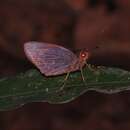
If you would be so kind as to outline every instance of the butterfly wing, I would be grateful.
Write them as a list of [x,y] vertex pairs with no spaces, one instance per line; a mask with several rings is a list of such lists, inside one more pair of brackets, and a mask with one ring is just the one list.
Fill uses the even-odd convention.
[[52,44],[36,42],[27,42],[29,43],[25,43],[24,46],[25,53],[29,60],[34,64],[40,69],[41,73],[45,74],[47,76],[57,75],[65,73],[67,73],[66,71],[68,67],[69,66],[77,62],[77,56],[69,50],[61,46]]

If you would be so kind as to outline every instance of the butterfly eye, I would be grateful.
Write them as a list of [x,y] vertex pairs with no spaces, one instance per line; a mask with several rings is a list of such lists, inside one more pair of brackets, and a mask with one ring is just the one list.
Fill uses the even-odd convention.
[[81,53],[81,57],[83,58],[86,57],[86,53]]
[[87,51],[81,51],[80,54],[80,59],[84,60],[88,59],[88,55],[89,56]]

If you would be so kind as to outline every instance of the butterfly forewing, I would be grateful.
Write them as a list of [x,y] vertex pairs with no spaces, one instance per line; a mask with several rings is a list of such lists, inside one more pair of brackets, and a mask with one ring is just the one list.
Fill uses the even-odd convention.
[[30,61],[32,62],[40,69],[41,73],[43,73],[47,76],[56,75],[66,73],[68,72],[65,72],[69,66],[77,62],[77,56],[69,50],[65,48],[58,45],[50,44],[46,43],[34,42],[29,42],[24,44],[24,49],[27,56]]

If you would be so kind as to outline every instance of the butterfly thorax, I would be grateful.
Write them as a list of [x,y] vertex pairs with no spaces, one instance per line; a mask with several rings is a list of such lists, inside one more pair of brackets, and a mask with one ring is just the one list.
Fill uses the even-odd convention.
[[88,57],[89,56],[87,51],[81,51],[79,55],[79,59],[78,57],[76,62],[75,60],[74,63],[68,67],[68,73],[70,69],[70,72],[73,71],[79,70],[86,64]]
[[82,50],[79,55],[79,65],[81,69],[86,63],[89,57],[89,55],[88,51],[84,50]]

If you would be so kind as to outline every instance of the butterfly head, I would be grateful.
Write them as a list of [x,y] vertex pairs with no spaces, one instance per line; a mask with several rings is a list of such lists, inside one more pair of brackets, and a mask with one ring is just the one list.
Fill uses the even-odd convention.
[[79,55],[80,62],[81,61],[87,62],[86,61],[89,57],[89,52],[86,50],[82,50]]

